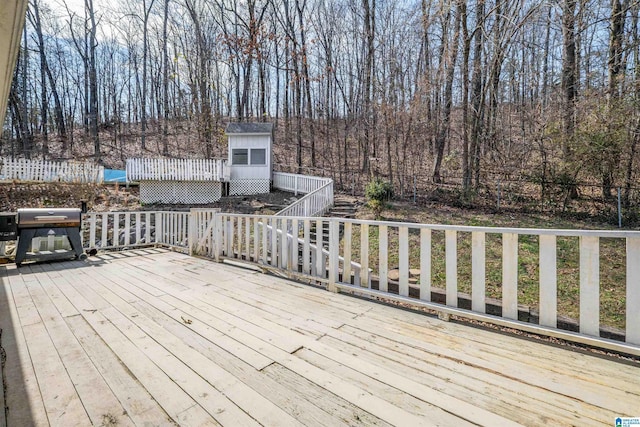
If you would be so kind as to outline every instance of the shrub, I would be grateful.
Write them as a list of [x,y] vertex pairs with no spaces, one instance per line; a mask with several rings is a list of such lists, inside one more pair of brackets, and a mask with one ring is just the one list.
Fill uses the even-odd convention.
[[367,200],[367,204],[377,218],[379,218],[386,205],[386,202],[393,196],[393,189],[391,183],[384,181],[379,178],[376,178],[368,183],[365,190],[365,195]]

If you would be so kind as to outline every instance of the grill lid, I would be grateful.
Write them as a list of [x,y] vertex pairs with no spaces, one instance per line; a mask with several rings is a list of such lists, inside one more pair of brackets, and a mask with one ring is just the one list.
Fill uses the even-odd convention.
[[18,210],[18,227],[22,228],[71,227],[80,226],[81,216],[81,210],[77,208],[23,208]]

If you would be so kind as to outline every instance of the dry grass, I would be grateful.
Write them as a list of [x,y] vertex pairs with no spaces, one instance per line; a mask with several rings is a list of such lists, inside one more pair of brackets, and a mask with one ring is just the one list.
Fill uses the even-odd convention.
[[[408,203],[394,203],[392,207],[383,212],[384,220],[401,222],[504,227],[573,229],[579,228],[600,229],[609,227],[601,224],[572,222],[543,216],[529,215],[503,215],[463,210],[440,206],[418,206]],[[625,286],[626,280],[625,257],[625,243],[623,239],[600,239],[600,265],[601,293],[600,320],[602,325],[624,329],[625,323]],[[579,239],[575,237],[558,237],[557,242],[558,314],[579,320]],[[537,236],[521,235],[519,239],[518,254],[519,263],[518,276],[519,303],[537,308],[539,301],[539,240]],[[500,299],[502,294],[502,238],[500,234],[486,233],[486,296]],[[458,291],[471,295],[471,233],[457,233],[458,268]],[[444,231],[432,231],[432,265],[431,278],[432,286],[444,289],[446,285]],[[379,250],[378,227],[369,227],[369,265],[377,275]],[[409,233],[409,245],[410,268],[420,268],[420,236],[416,230]],[[388,241],[390,270],[398,266],[398,229],[390,226]],[[358,261],[360,257],[360,227],[356,225],[353,229],[353,260]],[[364,207],[358,214],[358,219],[373,219],[373,214]]]

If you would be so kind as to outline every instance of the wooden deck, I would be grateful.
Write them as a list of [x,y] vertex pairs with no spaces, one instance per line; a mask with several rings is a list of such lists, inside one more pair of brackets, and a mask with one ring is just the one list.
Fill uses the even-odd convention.
[[613,425],[614,416],[640,416],[640,365],[597,357],[538,342],[449,322],[306,286],[248,270],[157,249],[108,254],[87,262],[69,262],[0,267],[0,311],[1,343],[6,353],[5,376],[9,426],[170,425],[278,426],[417,425]]

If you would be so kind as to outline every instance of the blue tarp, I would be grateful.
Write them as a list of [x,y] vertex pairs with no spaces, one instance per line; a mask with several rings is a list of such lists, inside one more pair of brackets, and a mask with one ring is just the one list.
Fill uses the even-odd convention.
[[126,170],[120,170],[104,169],[104,183],[126,183]]

